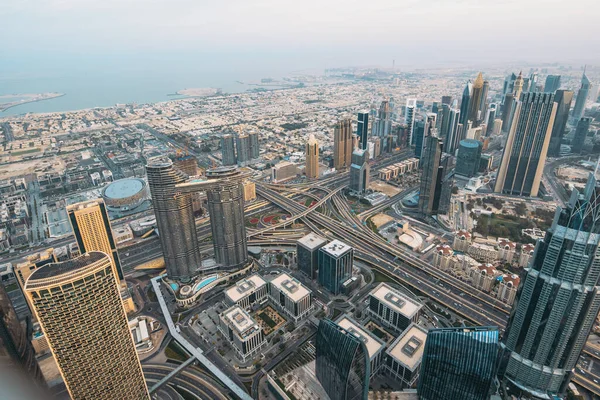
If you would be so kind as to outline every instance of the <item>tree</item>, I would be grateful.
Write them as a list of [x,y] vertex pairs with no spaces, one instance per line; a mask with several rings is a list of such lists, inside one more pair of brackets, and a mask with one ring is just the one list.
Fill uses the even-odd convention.
[[453,186],[452,191],[451,193],[454,194],[458,194],[458,188],[457,186]]
[[527,208],[524,203],[520,202],[521,203],[517,203],[517,204],[514,208],[515,213],[519,216],[525,216],[527,212]]

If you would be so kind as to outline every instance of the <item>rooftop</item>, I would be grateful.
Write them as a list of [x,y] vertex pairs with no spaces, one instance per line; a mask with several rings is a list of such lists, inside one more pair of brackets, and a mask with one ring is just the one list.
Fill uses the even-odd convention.
[[253,318],[244,310],[238,306],[234,306],[224,311],[222,315],[227,322],[229,326],[235,330],[240,337],[244,336],[253,332],[256,330],[260,330],[259,326]]
[[380,351],[384,348],[384,343],[379,339],[356,322],[347,316],[343,315],[336,323],[341,327],[358,338],[365,343],[369,356],[369,359],[372,359]]
[[422,359],[427,335],[427,331],[419,326],[413,323],[392,343],[386,353],[392,357],[400,363],[408,368],[412,371],[419,365]]
[[323,238],[312,232],[307,235],[299,239],[297,243],[310,250],[312,250],[320,247],[326,243],[326,239]]
[[271,284],[275,286],[279,290],[286,295],[293,301],[296,302],[300,300],[312,292],[304,286],[297,280],[286,273],[282,273],[271,280]]
[[136,194],[142,190],[146,183],[143,180],[135,178],[126,178],[111,183],[104,189],[103,194],[105,197],[115,199],[122,199],[130,197]]
[[59,285],[61,280],[68,280],[72,278],[75,272],[79,270],[83,270],[98,261],[105,259],[110,263],[110,259],[104,252],[92,251],[84,254],[76,258],[61,262],[47,264],[35,270],[27,281],[27,287],[31,283],[35,283],[37,281],[53,278],[53,283]]
[[322,247],[322,250],[331,255],[335,257],[339,257],[343,255],[352,249],[350,246],[336,239],[332,241],[328,244]]
[[382,283],[374,289],[370,294],[377,299],[393,310],[400,313],[410,319],[424,306],[422,304],[412,299],[385,283]]
[[260,276],[257,273],[248,277],[237,282],[232,286],[228,288],[225,292],[226,296],[234,302],[238,301],[242,298],[249,295],[257,290],[266,284],[265,280]]

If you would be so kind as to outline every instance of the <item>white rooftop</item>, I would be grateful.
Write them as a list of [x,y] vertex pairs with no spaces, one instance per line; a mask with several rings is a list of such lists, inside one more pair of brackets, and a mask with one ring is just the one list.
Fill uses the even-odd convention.
[[259,325],[256,322],[245,310],[238,306],[233,306],[223,312],[224,319],[227,321],[229,326],[233,328],[238,334],[240,336],[244,336],[254,331],[260,329]]
[[386,353],[398,361],[398,362],[407,367],[412,371],[419,365],[422,359],[427,335],[427,331],[419,326],[413,323],[392,343]]
[[265,285],[266,285],[266,281],[262,277],[257,274],[255,274],[248,277],[237,282],[225,291],[226,296],[234,303],[247,296],[253,293]]
[[310,250],[320,247],[324,244],[326,243],[326,239],[323,238],[312,232],[298,240],[298,244],[299,244],[306,248]]
[[379,340],[376,336],[366,330],[361,326],[353,320],[346,316],[342,316],[336,323],[343,328],[364,342],[367,349],[369,355],[369,359],[371,359],[384,347],[384,343]]
[[271,280],[271,284],[275,286],[278,290],[288,296],[292,301],[296,302],[302,299],[312,292],[304,286],[297,280],[286,273],[282,273]]
[[376,298],[391,309],[405,316],[410,320],[423,306],[422,304],[408,297],[385,283],[382,283],[369,294]]
[[331,255],[335,257],[339,257],[343,255],[352,249],[350,246],[336,239],[332,241],[328,244],[322,247],[322,250]]

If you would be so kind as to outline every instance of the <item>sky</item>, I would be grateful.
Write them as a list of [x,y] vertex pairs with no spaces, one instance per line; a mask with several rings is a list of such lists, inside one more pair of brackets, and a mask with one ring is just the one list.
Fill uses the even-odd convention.
[[259,59],[271,63],[297,63],[299,68],[348,66],[389,65],[396,59],[396,65],[459,64],[505,62],[597,62],[600,57],[600,36],[597,29],[600,3],[596,0],[283,0],[2,0],[0,8],[0,66],[20,68],[26,63],[47,63],[50,68],[60,60],[83,59],[119,62],[130,57],[141,57],[149,61],[172,57],[180,61],[182,53],[193,56],[199,62],[214,55],[233,60]]

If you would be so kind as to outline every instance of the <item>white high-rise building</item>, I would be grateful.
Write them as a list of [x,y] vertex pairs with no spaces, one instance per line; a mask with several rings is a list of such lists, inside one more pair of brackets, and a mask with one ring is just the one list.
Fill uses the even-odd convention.
[[409,145],[413,144],[413,134],[414,122],[415,112],[417,100],[415,99],[409,98],[406,103],[405,118],[405,123],[407,126],[408,132],[408,136],[407,141]]

